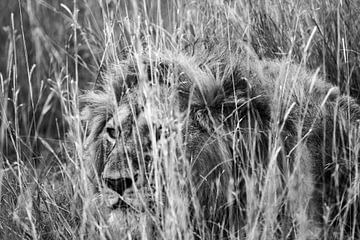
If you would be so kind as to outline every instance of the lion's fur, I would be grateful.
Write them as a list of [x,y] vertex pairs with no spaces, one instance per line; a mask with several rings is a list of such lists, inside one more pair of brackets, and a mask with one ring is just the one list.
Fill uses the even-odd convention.
[[[322,228],[324,203],[334,203],[334,180],[332,176],[334,169],[339,167],[340,178],[344,178],[355,167],[348,161],[358,154],[351,150],[350,136],[357,128],[357,122],[360,118],[360,108],[352,98],[340,94],[339,89],[322,80],[317,73],[308,71],[288,60],[261,60],[244,43],[236,44],[218,43],[220,44],[201,44],[184,53],[154,52],[131,58],[108,68],[99,89],[87,93],[81,98],[84,105],[82,115],[89,131],[86,156],[94,169],[93,179],[98,179],[100,183],[107,165],[112,164],[112,171],[122,174],[122,167],[133,168],[130,172],[136,170],[138,166],[128,167],[129,160],[119,159],[125,156],[132,161],[145,162],[145,155],[151,153],[154,138],[147,136],[157,131],[150,125],[144,131],[141,124],[161,126],[162,111],[173,111],[175,118],[181,126],[181,133],[185,155],[190,164],[191,184],[196,190],[196,195],[201,209],[200,218],[206,222],[209,228],[220,232],[222,228],[233,231],[237,234],[251,225],[252,218],[248,201],[256,190],[251,188],[250,179],[255,176],[261,180],[259,184],[265,184],[267,178],[266,171],[275,164],[278,171],[279,184],[273,195],[286,202],[285,206],[289,206],[289,217],[298,225],[297,232],[307,228],[316,233],[306,233],[318,237],[317,227]],[[108,120],[116,116],[118,109],[125,105],[130,106],[127,111],[132,115],[144,119],[134,124],[140,129],[135,135],[123,136],[128,126],[124,126],[118,141],[124,143],[116,153],[110,153],[106,148],[102,135]],[[153,110],[152,117],[157,119],[155,125],[149,115],[140,115],[149,102],[158,108]],[[160,103],[170,101],[172,109],[159,107]],[[306,213],[307,219],[300,218],[301,211]],[[124,150],[129,145],[133,146],[127,154]],[[119,120],[118,124],[124,124],[124,120]],[[279,211],[286,207],[278,206]],[[258,206],[259,212],[265,210]]]

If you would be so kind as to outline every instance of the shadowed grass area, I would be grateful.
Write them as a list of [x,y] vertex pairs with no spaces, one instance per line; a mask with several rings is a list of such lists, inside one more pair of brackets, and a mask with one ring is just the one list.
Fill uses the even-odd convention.
[[[360,42],[359,25],[360,4],[355,1],[244,1],[192,1],[188,0],[166,1],[93,1],[73,0],[59,1],[3,0],[0,4],[0,182],[0,239],[106,239],[108,235],[117,238],[150,239],[155,232],[156,238],[207,239],[216,238],[203,224],[194,219],[200,210],[196,199],[189,199],[192,194],[182,193],[187,186],[189,166],[185,163],[185,152],[177,156],[173,155],[183,143],[176,120],[171,114],[175,104],[161,99],[161,93],[157,92],[148,97],[153,104],[148,106],[147,118],[149,122],[159,121],[173,130],[163,135],[153,149],[156,192],[152,192],[156,208],[148,215],[119,217],[118,232],[112,232],[97,200],[93,197],[92,183],[89,178],[89,168],[84,156],[88,127],[80,118],[82,106],[78,97],[86,90],[97,88],[103,81],[103,72],[110,72],[113,66],[130,57],[136,62],[144,55],[152,59],[151,52],[195,52],[199,42],[221,42],[230,43],[235,40],[247,42],[261,59],[275,61],[279,59],[291,60],[308,69],[330,82],[339,86],[341,93],[360,99],[359,64]],[[247,202],[246,211],[247,223],[243,233],[234,235],[233,239],[285,239],[290,236],[302,239],[307,235],[300,230],[294,235],[292,226],[297,224],[286,218],[290,211],[287,203],[293,200],[272,195],[282,180],[277,178],[279,169],[275,167],[264,168],[260,166],[257,174],[246,176]],[[328,223],[323,230],[327,239],[357,239],[359,235],[359,220],[352,220],[359,212],[358,133],[356,128],[347,137],[334,132],[334,138],[346,143],[343,156],[348,164],[350,178],[343,179],[337,163],[326,167],[335,169],[332,182],[335,187],[324,205],[324,218]],[[274,132],[274,142],[268,144],[270,155],[275,159],[278,133]],[[332,208],[340,208],[338,216],[333,216]],[[291,101],[287,99],[282,103],[292,108]],[[161,106],[156,117],[153,106],[159,108],[159,101]],[[338,190],[338,185],[346,188],[345,194]],[[161,196],[162,191],[166,192],[167,203]],[[135,226],[139,223],[145,227],[140,230]],[[285,71],[284,75],[300,73]],[[249,149],[248,156],[252,156],[254,150]],[[153,131],[150,135],[155,139],[157,134]]]

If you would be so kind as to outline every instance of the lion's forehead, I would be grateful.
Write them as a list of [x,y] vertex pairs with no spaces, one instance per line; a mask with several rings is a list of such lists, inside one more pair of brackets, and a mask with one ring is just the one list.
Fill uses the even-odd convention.
[[[107,125],[112,127],[117,128],[124,133],[132,132],[131,128],[137,128],[137,129],[141,135],[148,133],[147,129],[149,124],[148,122],[153,120],[148,111],[144,111],[144,109],[137,103],[132,103],[125,102],[127,103],[120,104],[115,111],[113,116],[107,121]],[[128,136],[122,136],[125,137],[130,137]],[[125,140],[127,139],[122,139]]]

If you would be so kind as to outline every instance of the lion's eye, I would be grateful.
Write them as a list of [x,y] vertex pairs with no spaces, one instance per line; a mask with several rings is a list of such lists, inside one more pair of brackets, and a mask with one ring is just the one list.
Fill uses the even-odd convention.
[[156,140],[156,141],[160,140],[161,136],[162,126],[156,127],[155,125],[155,132],[156,136],[155,134]]
[[111,127],[107,127],[106,130],[106,131],[110,138],[115,139],[116,139],[116,129]]

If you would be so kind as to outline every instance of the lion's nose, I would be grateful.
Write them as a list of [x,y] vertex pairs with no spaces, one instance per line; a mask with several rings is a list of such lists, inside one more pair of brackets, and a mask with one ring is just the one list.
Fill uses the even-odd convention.
[[[104,178],[104,181],[107,187],[108,187],[122,196],[126,189],[130,188],[133,184],[133,180],[130,178],[117,178],[119,179]],[[137,180],[135,179],[134,179],[135,181]]]

